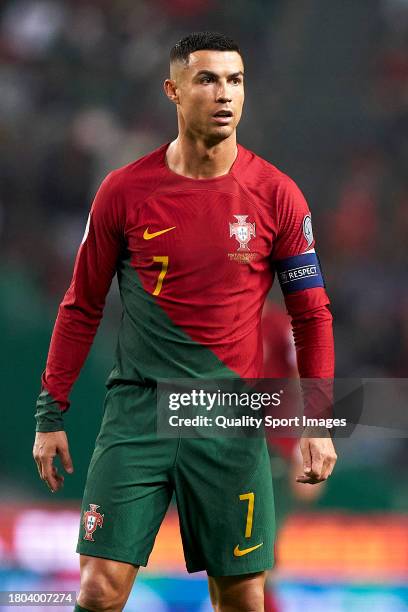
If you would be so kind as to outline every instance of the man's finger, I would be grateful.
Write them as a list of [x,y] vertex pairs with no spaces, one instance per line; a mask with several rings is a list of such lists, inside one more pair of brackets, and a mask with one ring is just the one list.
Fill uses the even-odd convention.
[[325,479],[326,479],[330,476],[334,469],[334,468],[337,458],[333,444],[331,442],[328,449],[326,453],[325,459],[324,474]]
[[43,478],[52,492],[56,491],[58,488],[58,482],[54,474],[55,467],[52,462],[54,458],[51,456],[47,456],[42,458],[42,468]]
[[54,493],[58,491],[63,485],[64,480],[62,476],[57,473],[58,474],[52,474],[52,476],[46,477],[44,480],[51,492]]
[[296,478],[296,482],[307,484],[318,484],[323,481],[321,480],[311,476],[301,475],[303,476],[297,476]]
[[322,454],[316,449],[312,448],[311,450],[312,460],[312,466],[311,470],[309,474],[312,477],[317,480],[321,479],[323,467],[323,463],[324,463]]
[[331,457],[326,457],[323,462],[322,468],[320,474],[312,472],[310,474],[297,476],[296,479],[297,482],[312,484],[317,484],[326,480],[331,475],[333,468],[333,462]]
[[37,467],[40,478],[43,479],[42,466],[41,448],[39,449],[36,444],[35,446],[34,444],[33,453],[33,457]]
[[53,468],[53,476],[57,483],[57,489],[58,489],[63,486],[64,480],[64,476],[59,474],[58,470],[54,465]]
[[64,446],[63,448],[58,449],[58,451],[61,461],[62,465],[67,473],[73,473],[74,470],[72,461],[68,448]]
[[322,473],[322,479],[325,480],[329,477],[332,471],[333,467],[333,465],[332,460],[330,456],[327,456],[324,462]]
[[40,477],[42,480],[42,474],[41,465],[40,461],[36,458],[34,456],[34,458],[37,468]]
[[302,454],[303,462],[303,469],[305,473],[309,473],[311,470],[312,464],[312,460],[310,450],[310,446],[307,442],[307,444],[303,444],[301,443],[300,445],[300,449]]

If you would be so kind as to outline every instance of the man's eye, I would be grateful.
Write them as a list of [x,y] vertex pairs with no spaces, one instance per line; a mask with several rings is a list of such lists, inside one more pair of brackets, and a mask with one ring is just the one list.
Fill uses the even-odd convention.
[[232,80],[234,84],[239,84],[241,83],[241,79],[237,77],[238,78],[235,78]]
[[207,77],[202,77],[201,82],[204,83],[209,83],[213,81],[212,77],[206,76]]

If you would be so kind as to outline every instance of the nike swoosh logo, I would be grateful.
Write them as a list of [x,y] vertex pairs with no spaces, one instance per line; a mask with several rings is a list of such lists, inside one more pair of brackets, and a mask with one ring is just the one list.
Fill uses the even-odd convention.
[[236,546],[233,553],[235,557],[238,557],[243,556],[257,549],[263,545],[263,542],[259,544],[249,548],[240,550],[239,547],[239,545]]
[[145,240],[149,240],[157,237],[172,230],[176,228],[176,226],[172,226],[174,227],[166,228],[166,229],[151,233],[149,233],[149,228],[146,228],[144,232],[143,237]]

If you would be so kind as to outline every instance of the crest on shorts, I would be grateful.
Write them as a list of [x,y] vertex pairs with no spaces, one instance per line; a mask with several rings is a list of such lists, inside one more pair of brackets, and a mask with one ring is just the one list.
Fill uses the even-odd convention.
[[83,523],[85,531],[85,535],[83,539],[89,541],[95,541],[92,536],[96,529],[103,526],[104,515],[100,514],[97,510],[100,506],[93,504],[89,504],[90,508],[88,511],[84,512],[83,519]]
[[239,243],[238,251],[248,251],[249,249],[248,244],[252,237],[256,236],[255,227],[255,222],[251,223],[246,221],[248,215],[234,215],[238,222],[229,223],[230,233],[230,237],[235,236],[235,237]]

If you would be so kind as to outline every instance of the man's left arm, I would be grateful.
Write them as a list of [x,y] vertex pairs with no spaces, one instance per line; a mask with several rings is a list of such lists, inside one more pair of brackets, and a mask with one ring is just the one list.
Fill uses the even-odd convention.
[[[310,212],[305,198],[292,179],[285,179],[278,192],[277,205],[277,218],[279,222],[277,237],[272,255],[275,268],[284,296],[288,312],[291,317],[299,372],[302,382],[305,416],[317,418],[327,418],[332,409],[332,395],[334,371],[334,345],[332,323],[332,315],[329,309],[329,301],[315,248]],[[303,433],[300,444],[303,460],[304,474],[296,478],[298,482],[313,484],[326,480],[333,470],[337,458],[329,430],[325,427],[313,428],[306,427]]]
[[[332,316],[327,303],[309,311],[308,306],[309,302],[307,294],[317,290],[312,288],[292,294],[289,299],[285,299],[288,311],[292,318],[292,325],[296,349],[298,368],[302,383],[305,412],[305,417],[326,418],[331,416],[333,397],[334,355],[334,345],[332,325]],[[300,442],[300,449],[302,454],[304,474],[297,477],[297,482],[313,484],[326,480],[333,471],[337,457],[329,430],[325,427],[305,427]]]

